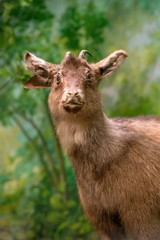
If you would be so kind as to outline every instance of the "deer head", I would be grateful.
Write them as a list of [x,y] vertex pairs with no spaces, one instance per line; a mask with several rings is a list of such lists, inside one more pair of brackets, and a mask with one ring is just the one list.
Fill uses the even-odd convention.
[[24,54],[24,58],[25,64],[27,69],[32,72],[34,76],[29,79],[24,85],[25,88],[42,88],[51,87],[49,98],[49,105],[51,112],[55,117],[59,115],[59,112],[61,112],[61,116],[66,114],[74,116],[78,114],[83,114],[87,116],[88,111],[91,115],[95,114],[101,104],[101,102],[97,88],[101,79],[107,76],[118,68],[122,63],[127,56],[126,52],[122,50],[118,50],[112,53],[104,59],[96,63],[90,63],[85,60],[85,55],[90,53],[86,50],[82,50],[78,57],[73,56],[70,52],[67,52],[61,64],[52,64],[43,60],[28,52]]

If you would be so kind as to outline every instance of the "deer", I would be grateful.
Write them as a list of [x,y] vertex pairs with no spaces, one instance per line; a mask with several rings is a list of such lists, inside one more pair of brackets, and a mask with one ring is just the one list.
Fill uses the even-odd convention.
[[109,118],[105,115],[100,94],[98,87],[101,80],[109,75],[117,69],[124,61],[128,55],[124,50],[117,50],[113,52],[105,58],[97,62],[87,62],[86,55],[91,53],[86,50],[82,50],[77,57],[68,51],[60,64],[53,64],[42,59],[29,52],[25,52],[24,57],[24,62],[27,70],[31,72],[33,76],[24,84],[24,88],[50,88],[48,99],[49,110],[56,128],[56,133],[64,150],[71,161],[74,169],[80,202],[87,218],[90,222],[105,240],[160,240],[160,118],[157,116],[138,116],[130,118],[124,117]]

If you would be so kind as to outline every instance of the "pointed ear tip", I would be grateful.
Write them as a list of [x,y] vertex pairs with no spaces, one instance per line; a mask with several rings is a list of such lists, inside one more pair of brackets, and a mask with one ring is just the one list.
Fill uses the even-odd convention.
[[127,57],[128,57],[128,53],[126,52],[124,52],[124,56]]
[[28,89],[29,87],[25,84],[24,83],[23,88]]
[[24,56],[26,56],[30,55],[30,54],[27,50],[25,53],[24,51]]
[[32,54],[28,51],[27,50],[24,54],[24,59],[28,59],[31,55]]
[[122,49],[118,50],[112,53],[115,53],[117,57],[118,56],[128,57],[128,53]]
[[30,82],[29,81],[31,80],[26,81],[23,85],[23,88],[27,89],[30,88]]
[[125,51],[123,50],[119,50],[121,51],[121,55],[122,53],[124,57],[128,57],[128,53]]

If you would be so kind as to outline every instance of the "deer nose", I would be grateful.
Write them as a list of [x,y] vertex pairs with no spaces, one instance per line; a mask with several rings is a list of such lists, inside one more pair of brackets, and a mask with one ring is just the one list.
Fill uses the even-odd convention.
[[69,92],[65,95],[69,98],[72,97],[77,97],[81,94],[77,91],[75,92]]
[[75,102],[74,103],[78,102],[76,103],[80,102],[78,103],[82,102],[82,94],[80,90],[71,90],[73,91],[69,90],[71,91],[65,91],[62,98],[62,103],[70,103],[73,102],[71,103]]

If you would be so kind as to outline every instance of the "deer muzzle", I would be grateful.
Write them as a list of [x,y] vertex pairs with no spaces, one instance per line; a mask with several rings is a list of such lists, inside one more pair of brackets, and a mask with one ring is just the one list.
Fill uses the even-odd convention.
[[64,92],[62,99],[62,105],[64,109],[68,112],[76,113],[81,110],[84,105],[83,95],[82,95],[81,91],[66,91],[68,92]]

